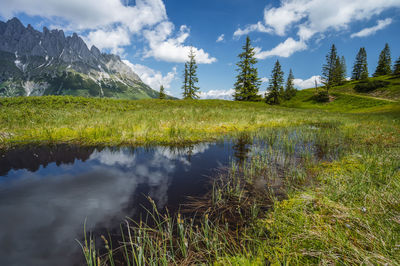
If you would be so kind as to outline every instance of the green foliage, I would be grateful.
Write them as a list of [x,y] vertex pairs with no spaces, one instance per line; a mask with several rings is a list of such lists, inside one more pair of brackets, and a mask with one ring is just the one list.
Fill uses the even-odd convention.
[[321,80],[325,87],[328,92],[331,87],[343,84],[346,78],[346,65],[344,57],[340,58],[337,53],[337,50],[334,44],[333,44],[329,52],[326,57],[326,62],[323,66],[322,71],[322,75]]
[[333,44],[330,51],[326,56],[326,62],[323,66],[322,71],[322,75],[321,79],[327,90],[331,87],[335,85],[335,78],[337,63],[337,51],[335,45]]
[[364,47],[361,47],[356,57],[356,59],[353,67],[352,78],[354,80],[358,80],[367,79],[369,75],[368,71],[367,60],[367,56],[366,51]]
[[396,61],[394,65],[393,74],[393,75],[400,76],[400,56]]
[[271,104],[279,104],[284,93],[283,82],[284,84],[284,77],[283,79],[284,74],[281,68],[281,66],[278,60],[277,60],[271,74],[271,79],[270,77],[268,91],[265,96],[265,99],[266,103]]
[[321,103],[329,102],[329,95],[328,91],[324,90],[319,90],[314,94],[313,99],[315,101]]
[[287,79],[287,80],[283,97],[285,100],[289,100],[295,96],[297,92],[297,90],[294,86],[294,76],[291,68]]
[[384,49],[381,52],[379,58],[378,65],[374,74],[375,77],[380,76],[386,75],[390,75],[392,73],[391,68],[391,55],[389,46],[386,42]]
[[367,79],[360,82],[356,85],[355,85],[354,89],[356,92],[365,93],[373,91],[377,89],[382,88],[390,84],[389,82],[381,80],[371,80]]
[[189,60],[185,65],[184,77],[184,81],[183,90],[184,88],[183,97],[185,99],[198,99],[199,97],[198,95],[199,87],[198,87],[194,85],[198,82],[197,73],[197,64],[195,58],[195,54],[193,50],[193,48],[191,48],[189,54]]
[[239,68],[236,70],[240,73],[236,76],[237,80],[234,86],[235,91],[234,96],[235,101],[257,101],[261,99],[258,93],[261,82],[258,76],[258,71],[255,65],[257,62],[254,49],[251,45],[251,42],[249,36],[246,37],[246,43],[243,47],[243,52],[239,55],[240,61],[236,64]]
[[159,99],[165,99],[166,97],[165,90],[163,85],[161,85],[160,88],[159,95]]

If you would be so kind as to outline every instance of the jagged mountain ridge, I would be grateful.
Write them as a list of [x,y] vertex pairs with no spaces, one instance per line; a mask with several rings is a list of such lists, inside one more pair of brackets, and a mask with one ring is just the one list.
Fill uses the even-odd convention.
[[93,46],[89,50],[85,42],[75,33],[71,36],[66,36],[62,30],[50,30],[44,27],[42,32],[36,30],[29,24],[26,28],[16,17],[6,22],[0,22],[0,96],[14,96],[71,95],[93,97],[106,97],[136,99],[149,98],[156,98],[158,93],[142,82],[138,75],[128,66],[122,62],[118,55],[101,53],[97,47]]

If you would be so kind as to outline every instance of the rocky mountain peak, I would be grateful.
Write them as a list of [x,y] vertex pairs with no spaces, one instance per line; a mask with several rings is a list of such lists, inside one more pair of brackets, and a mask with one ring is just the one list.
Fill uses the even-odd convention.
[[8,87],[0,89],[0,95],[41,95],[46,91],[51,89],[53,93],[58,94],[63,93],[63,86],[69,86],[65,89],[79,90],[82,86],[90,89],[90,95],[112,97],[111,89],[120,95],[132,91],[139,95],[143,93],[155,98],[157,94],[140,80],[139,76],[116,55],[103,53],[95,46],[88,48],[85,42],[78,34],[74,33],[70,36],[65,36],[63,30],[43,28],[42,32],[36,30],[29,24],[26,28],[16,17],[6,22],[0,22],[0,68],[0,82],[8,81]]

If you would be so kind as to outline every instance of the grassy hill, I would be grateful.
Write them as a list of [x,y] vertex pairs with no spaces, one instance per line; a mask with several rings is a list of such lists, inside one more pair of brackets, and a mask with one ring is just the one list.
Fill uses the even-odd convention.
[[283,103],[281,106],[299,108],[312,108],[340,112],[385,112],[400,109],[399,101],[400,101],[400,77],[382,76],[384,77],[371,78],[372,81],[377,80],[385,81],[389,84],[384,87],[377,89],[367,93],[360,93],[355,91],[354,88],[359,82],[352,81],[340,86],[334,87],[330,90],[330,94],[333,98],[332,102],[324,103],[319,103],[312,99],[315,92],[315,88],[298,91],[297,95],[289,101]]

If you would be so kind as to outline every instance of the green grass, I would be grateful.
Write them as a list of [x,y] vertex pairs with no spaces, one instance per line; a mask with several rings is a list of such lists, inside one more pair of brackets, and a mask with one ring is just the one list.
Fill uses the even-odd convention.
[[[339,96],[334,102],[325,105],[309,102],[302,102],[300,107],[315,108],[311,110],[293,109],[269,106],[263,103],[253,103],[233,102],[217,100],[192,101],[154,100],[141,100],[137,101],[72,97],[66,96],[28,97],[6,98],[0,99],[0,147],[5,147],[30,143],[70,143],[90,145],[97,144],[108,144],[112,145],[129,144],[136,145],[159,144],[177,144],[213,140],[228,134],[253,131],[264,127],[280,127],[332,121],[343,119],[357,123],[360,118],[362,112],[367,112],[364,116],[378,117],[370,112],[384,112],[385,117],[398,115],[400,111],[399,104],[386,101],[346,95],[345,97]],[[300,101],[308,95],[309,91],[300,91],[293,102]],[[357,114],[334,114],[326,115],[326,110],[348,112],[357,112]]]
[[[214,100],[200,101],[120,100],[65,97],[0,98],[0,144],[2,148],[29,143],[75,143],[84,145],[101,144],[178,144],[216,139],[228,135],[240,137],[246,134],[250,139],[260,139],[268,143],[260,153],[253,154],[250,162],[242,166],[233,165],[230,171],[217,178],[213,190],[207,198],[193,202],[202,218],[193,219],[152,214],[157,226],[131,222],[123,226],[124,238],[121,247],[110,247],[103,238],[107,253],[99,258],[99,244],[95,247],[89,236],[82,248],[89,265],[112,265],[114,255],[120,252],[130,261],[126,265],[192,264],[201,263],[227,265],[265,265],[266,261],[276,264],[335,264],[400,265],[400,110],[398,102],[342,91],[337,88],[333,90],[334,102],[319,104],[309,100],[313,90],[300,91],[295,98],[284,104],[289,107],[269,106],[263,103],[245,103]],[[276,184],[282,181],[281,192],[286,195],[283,200],[270,189],[260,191],[260,184]]]
[[386,112],[389,110],[400,110],[400,78],[396,78],[391,76],[382,76],[384,77],[371,78],[371,80],[383,80],[391,83],[387,86],[368,93],[358,93],[354,90],[354,86],[358,83],[355,81],[347,82],[343,85],[334,87],[330,90],[330,94],[333,98],[333,100],[327,103],[319,103],[313,100],[313,96],[315,92],[315,88],[298,91],[296,96],[290,100],[283,103],[282,105],[288,107],[298,108],[319,109],[336,112],[344,112],[365,113],[369,112],[373,113],[380,112]]

